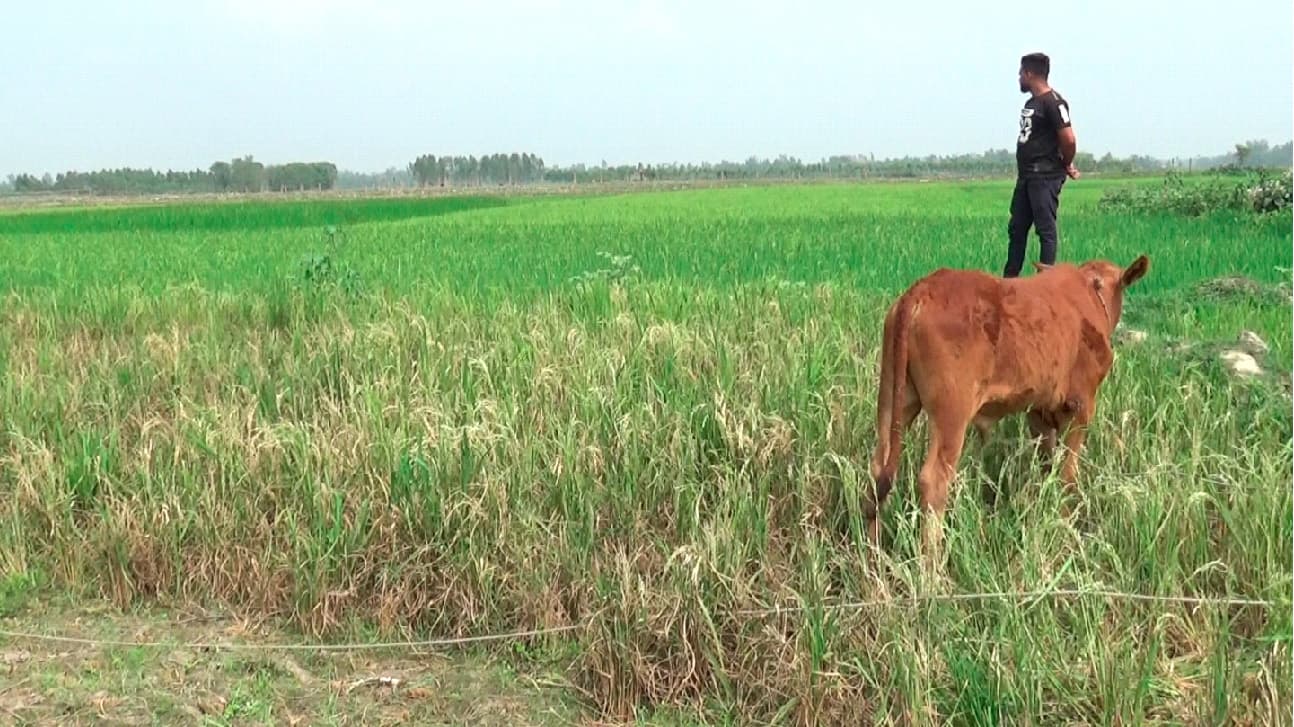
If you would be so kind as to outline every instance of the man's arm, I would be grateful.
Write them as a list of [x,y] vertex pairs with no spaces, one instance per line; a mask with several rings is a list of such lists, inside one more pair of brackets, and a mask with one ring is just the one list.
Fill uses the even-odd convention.
[[1072,126],[1063,128],[1058,131],[1059,144],[1062,163],[1067,166],[1072,163],[1076,154],[1076,137]]
[[1077,178],[1079,174],[1078,170],[1072,165],[1077,149],[1075,133],[1071,123],[1068,106],[1066,102],[1059,102],[1054,105],[1054,112],[1062,164],[1066,169],[1067,174],[1072,178]]

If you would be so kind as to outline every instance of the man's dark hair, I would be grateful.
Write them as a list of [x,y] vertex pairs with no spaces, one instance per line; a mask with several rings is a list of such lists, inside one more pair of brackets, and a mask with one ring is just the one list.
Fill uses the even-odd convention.
[[1046,54],[1038,52],[1024,55],[1021,59],[1021,65],[1023,69],[1041,77],[1046,80],[1049,74],[1050,60]]

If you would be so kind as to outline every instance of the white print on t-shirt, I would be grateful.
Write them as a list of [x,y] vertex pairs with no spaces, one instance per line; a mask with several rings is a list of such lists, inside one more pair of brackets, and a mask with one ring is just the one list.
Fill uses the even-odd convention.
[[1064,123],[1069,124],[1070,120],[1069,112],[1066,104],[1062,103],[1058,105],[1060,115]]
[[1025,108],[1021,110],[1020,127],[1020,131],[1018,139],[1018,143],[1023,144],[1027,143],[1031,135],[1032,129],[1032,118],[1034,114],[1034,109],[1029,108]]

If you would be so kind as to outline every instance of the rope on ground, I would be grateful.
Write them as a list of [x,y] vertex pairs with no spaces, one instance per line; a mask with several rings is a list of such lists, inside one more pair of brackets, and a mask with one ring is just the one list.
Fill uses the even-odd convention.
[[[111,640],[0,630],[0,636],[8,639],[42,641],[105,648],[164,648],[194,650],[291,651],[347,651],[446,647],[496,641],[513,641],[536,636],[546,636],[584,628],[587,624],[570,624],[562,626],[475,636],[426,640],[387,642],[325,643],[180,642]],[[1276,603],[1266,600],[1234,597],[1218,598],[1183,596],[1165,596],[1105,590],[1061,589],[1057,590],[984,592],[980,593],[915,595],[876,600],[822,605],[821,610],[857,610],[925,602],[951,602],[998,599],[1036,602],[1044,599],[1095,596],[1109,599],[1194,605],[1274,607]],[[734,611],[735,616],[760,617],[807,611],[814,607],[800,605]]]
[[337,643],[291,643],[185,642],[107,640],[0,630],[0,635],[7,638],[43,641],[98,647],[142,648],[165,648],[193,650],[300,651],[345,651],[442,647],[503,640],[518,640],[523,638],[560,633],[581,628],[575,624],[556,627],[476,636],[416,641]]
[[[1008,591],[956,594],[939,594],[904,596],[867,601],[822,605],[821,610],[860,610],[877,607],[925,602],[950,602],[993,599],[1022,601],[1027,600],[1037,601],[1046,598],[1097,596],[1115,600],[1126,600],[1194,605],[1251,606],[1270,608],[1276,604],[1267,600],[1228,597],[1220,598],[1181,596],[1164,596],[1107,590],[1079,589],[1058,589],[1031,591]],[[799,612],[815,608],[810,606],[796,605],[736,611],[736,615],[756,617]]]

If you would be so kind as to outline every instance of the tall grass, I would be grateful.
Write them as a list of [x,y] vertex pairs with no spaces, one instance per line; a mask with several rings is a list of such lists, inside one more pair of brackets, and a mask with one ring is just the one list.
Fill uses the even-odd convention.
[[[1213,361],[1174,354],[1175,341],[1224,342],[1249,327],[1274,344],[1268,365],[1288,369],[1291,333],[1289,297],[1201,300],[1195,286],[1216,275],[1244,275],[1269,286],[1289,277],[1290,225],[1106,216],[1093,209],[1097,193],[1075,185],[1071,213],[1062,212],[1064,257],[1152,255],[1152,274],[1128,296],[1127,316],[1154,337],[1120,351],[1084,455],[1081,518],[1060,517],[1058,483],[1033,476],[1019,426],[1009,425],[986,453],[972,447],[962,467],[947,530],[951,587],[961,592],[1097,587],[1156,594],[1273,599],[1277,608],[1111,602],[1098,598],[907,603],[919,591],[913,482],[921,447],[907,447],[898,491],[883,515],[887,552],[877,564],[862,546],[860,499],[872,440],[879,324],[890,295],[938,264],[997,269],[1004,249],[1003,187],[991,185],[780,188],[543,201],[345,228],[337,253],[366,283],[362,295],[344,295],[295,278],[298,260],[328,244],[320,230],[45,232],[4,237],[3,277],[0,472],[0,575],[35,574],[48,585],[119,601],[220,601],[251,612],[282,615],[311,635],[339,634],[363,625],[388,633],[452,635],[578,623],[584,628],[540,644],[567,656],[570,677],[606,715],[665,707],[752,722],[1277,722],[1290,712],[1291,412],[1282,380],[1235,381]],[[990,479],[1001,493],[991,507],[979,495]],[[608,265],[599,252],[629,255],[633,264]],[[880,602],[859,610],[830,608],[840,601]]]

